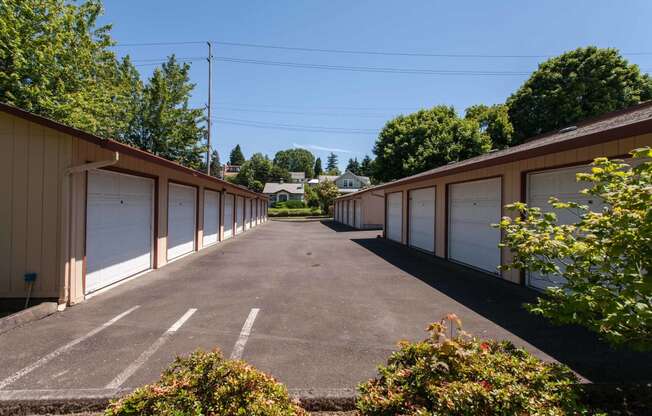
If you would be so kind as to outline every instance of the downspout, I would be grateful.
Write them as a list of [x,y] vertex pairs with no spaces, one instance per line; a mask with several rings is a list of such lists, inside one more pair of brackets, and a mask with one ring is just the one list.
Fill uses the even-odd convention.
[[71,228],[73,224],[73,178],[75,174],[114,165],[119,162],[119,153],[114,151],[111,159],[87,163],[70,167],[64,170],[62,179],[61,212],[62,224],[61,224],[63,244],[61,246],[61,263],[63,266],[63,286],[60,292],[63,302],[59,307],[60,311],[64,309],[71,299],[72,275],[72,267],[70,254],[72,251]]

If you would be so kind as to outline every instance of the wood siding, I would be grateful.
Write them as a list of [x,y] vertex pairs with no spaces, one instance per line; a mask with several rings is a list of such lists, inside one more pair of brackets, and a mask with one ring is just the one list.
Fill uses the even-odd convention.
[[[0,178],[0,247],[0,298],[21,298],[26,296],[27,287],[24,281],[25,273],[37,272],[37,279],[31,295],[36,298],[50,298],[73,304],[84,300],[86,225],[86,198],[87,172],[65,174],[68,168],[93,162],[113,159],[113,151],[79,138],[5,112],[0,112]],[[209,189],[264,200],[263,197],[223,182],[217,182],[201,176],[121,153],[119,162],[105,169],[155,178],[156,182],[155,200],[155,257],[153,263],[155,268],[166,265],[168,188],[169,180],[198,187],[196,249],[202,249],[203,219],[203,189]],[[220,218],[220,241],[222,236],[223,218]],[[223,217],[223,206],[219,213]]]
[[0,196],[0,290],[0,297],[24,297],[28,291],[24,279],[25,273],[38,273],[31,296],[38,298],[59,298],[61,280],[57,278],[63,270],[61,265],[62,197],[62,178],[72,159],[72,137],[4,113],[0,113]]
[[[465,172],[401,185],[389,186],[383,189],[386,194],[393,192],[402,191],[430,186],[436,186],[436,249],[435,256],[446,257],[447,226],[446,222],[447,200],[446,190],[448,184],[469,181],[498,176],[502,177],[502,191],[503,205],[522,199],[522,178],[524,173],[535,170],[548,169],[566,165],[592,161],[595,157],[616,157],[625,155],[635,148],[646,146],[652,146],[652,133],[640,136],[625,138],[582,148],[549,154],[542,156]],[[407,212],[407,200],[403,202],[403,228],[402,243],[407,244],[408,217]],[[520,284],[520,272],[516,270],[512,270],[502,273],[503,278]],[[503,249],[502,255],[503,263],[511,261],[511,256],[508,249]],[[514,215],[503,210],[502,215]]]

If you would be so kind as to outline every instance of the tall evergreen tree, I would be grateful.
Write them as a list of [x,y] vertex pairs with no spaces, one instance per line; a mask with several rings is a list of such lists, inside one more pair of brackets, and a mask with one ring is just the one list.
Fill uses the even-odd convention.
[[327,161],[327,166],[326,168],[328,172],[339,169],[338,168],[338,157],[335,153],[331,152],[328,156]]
[[229,163],[231,165],[240,166],[244,164],[246,160],[239,144],[237,144],[230,154]]
[[353,159],[349,159],[346,170],[357,175],[361,174],[360,173],[360,164],[357,159],[357,157]]
[[317,178],[324,173],[323,172],[321,157],[320,159],[319,157],[315,160],[314,171],[314,177]]
[[370,157],[369,155],[365,155],[360,165],[360,175],[366,176],[370,177],[373,176],[373,161]]

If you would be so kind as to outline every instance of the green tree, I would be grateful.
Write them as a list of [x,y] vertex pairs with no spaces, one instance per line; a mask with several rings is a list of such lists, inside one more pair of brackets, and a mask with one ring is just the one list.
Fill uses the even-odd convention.
[[81,129],[107,137],[122,137],[133,115],[134,106],[132,92],[138,89],[140,80],[129,59],[118,62],[114,53],[109,49],[113,42],[110,36],[110,25],[97,26],[97,22],[103,10],[100,1],[90,0],[78,5],[64,0],[0,0],[0,101],[8,103]]
[[578,214],[577,223],[560,225],[555,214],[519,202],[507,206],[519,214],[515,219],[504,217],[499,225],[504,235],[502,246],[508,247],[513,254],[513,261],[502,268],[516,268],[544,274],[564,277],[563,284],[548,289],[547,296],[539,298],[538,304],[529,306],[529,310],[558,322],[580,324],[598,333],[609,342],[616,345],[627,345],[635,349],[652,349],[652,228],[652,164],[652,150],[645,148],[631,152],[636,159],[649,158],[633,168],[621,161],[610,161],[605,158],[598,158],[593,163],[591,173],[577,174],[578,180],[589,182],[589,187],[583,193],[603,202],[605,206],[600,212],[592,212],[587,205],[560,201],[552,197],[550,202],[556,209],[569,209]]
[[313,154],[309,150],[298,148],[293,149],[284,150],[276,152],[273,163],[291,172],[305,172],[306,178],[310,178],[314,176],[314,169],[315,159]]
[[321,207],[324,212],[328,212],[333,204],[334,199],[339,195],[339,191],[335,183],[328,181],[324,181],[326,182],[321,182],[314,187],[316,193]]
[[346,169],[346,170],[355,174],[358,175],[360,174],[360,164],[356,158],[352,159],[349,159]]
[[321,158],[318,157],[315,161],[314,169],[314,173],[313,177],[315,178],[318,178],[318,176],[323,174],[323,171]]
[[176,161],[191,168],[198,169],[205,165],[204,156],[206,149],[202,142],[206,132],[203,122],[205,121],[203,110],[199,108],[191,108],[189,102],[190,96],[195,85],[190,83],[189,76],[190,65],[186,64],[179,65],[173,54],[161,68],[155,69],[148,83],[144,86],[141,101],[138,106],[138,111],[127,136],[129,142],[145,150],[170,160]]
[[334,153],[332,152],[328,155],[327,160],[327,165],[326,169],[329,173],[333,171],[338,170],[338,156]]
[[319,197],[314,187],[307,184],[305,184],[304,187],[304,196],[305,202],[307,206],[312,208],[316,208],[320,206],[320,202]]
[[407,115],[402,115],[388,122],[381,131],[373,149],[376,158],[374,162],[374,176],[380,181],[388,181],[411,175],[455,161],[463,160],[486,152],[491,149],[491,143],[488,136],[480,132],[478,121],[459,118],[453,107],[443,106],[437,106],[432,108]]
[[365,155],[365,156],[360,164],[360,175],[371,177],[373,176],[373,161],[370,157],[369,155]]
[[232,150],[230,154],[229,160],[229,164],[232,165],[236,166],[240,166],[244,164],[246,160],[239,144],[237,144]]
[[515,140],[518,144],[527,138],[568,126],[580,120],[627,107],[652,98],[652,81],[648,75],[641,74],[638,66],[628,63],[616,49],[603,49],[591,46],[568,52],[542,63],[526,82],[508,99],[509,117],[514,127]]
[[269,182],[290,182],[291,178],[290,174],[288,170],[277,165],[273,164],[270,176]]
[[[212,150],[211,155],[211,167],[210,172],[211,176],[218,177],[219,179],[221,172],[221,166],[219,154],[216,150]],[[207,171],[206,170],[205,161],[206,160],[202,161],[201,169],[199,169],[203,172]]]
[[466,109],[465,114],[465,118],[477,121],[480,127],[480,130],[490,138],[494,149],[503,149],[512,145],[514,130],[509,118],[507,106],[500,104],[489,106],[480,104],[472,106]]

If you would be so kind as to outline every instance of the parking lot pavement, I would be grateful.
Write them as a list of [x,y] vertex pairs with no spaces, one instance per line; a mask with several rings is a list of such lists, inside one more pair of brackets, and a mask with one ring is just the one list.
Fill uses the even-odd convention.
[[71,391],[82,388],[100,392],[121,388],[130,388],[154,381],[176,355],[202,349],[220,348],[226,356],[241,357],[295,389],[346,389],[374,375],[378,364],[383,362],[401,339],[415,340],[423,338],[425,325],[453,311],[463,320],[466,330],[481,337],[510,339],[544,359],[567,362],[578,373],[594,381],[646,380],[652,376],[651,355],[611,350],[586,331],[573,327],[555,327],[523,310],[522,303],[533,300],[536,292],[467,269],[413,252],[376,238],[378,231],[353,231],[325,221],[299,222],[270,222],[233,240],[219,244],[123,284],[67,310],[0,335],[0,391]]

